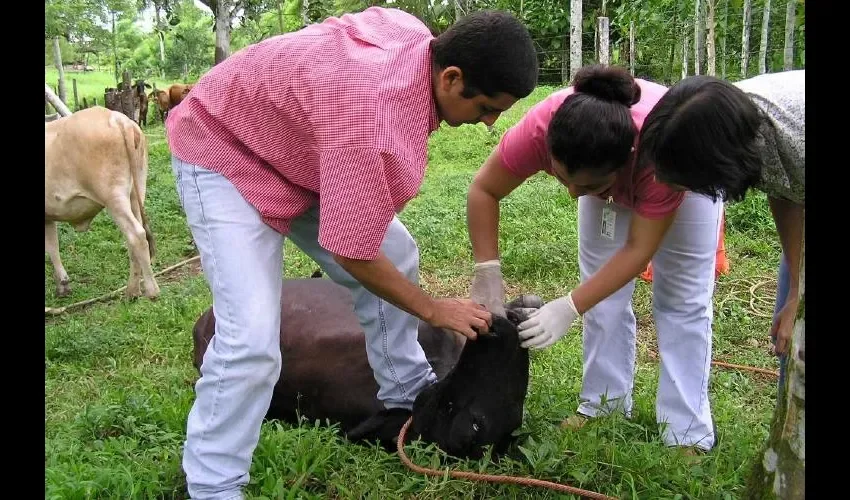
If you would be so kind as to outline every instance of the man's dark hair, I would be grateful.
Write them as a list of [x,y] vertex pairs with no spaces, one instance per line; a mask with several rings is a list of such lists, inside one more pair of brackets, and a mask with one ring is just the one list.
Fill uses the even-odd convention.
[[536,52],[530,35],[526,27],[509,12],[485,10],[472,13],[460,19],[431,42],[433,62],[441,68],[456,66],[462,70],[464,83],[463,97],[470,98],[482,93],[491,98],[501,92],[520,99],[528,96],[537,84],[539,66]]
[[566,98],[556,111],[547,131],[547,143],[552,156],[565,166],[570,175],[585,169],[593,170],[594,175],[607,175],[625,166],[628,162],[637,132],[630,110],[631,106],[639,101],[641,93],[640,88],[627,70],[621,67],[613,66],[592,65],[583,67],[577,72],[572,85],[575,92]]
[[750,98],[740,89],[728,82],[709,76],[700,75],[685,78],[670,88],[647,116],[639,136],[640,162],[645,165],[654,164],[657,179],[662,182],[678,185],[716,200],[735,201],[743,199],[750,188],[757,184],[761,175],[762,161],[757,134],[764,121],[764,116]]

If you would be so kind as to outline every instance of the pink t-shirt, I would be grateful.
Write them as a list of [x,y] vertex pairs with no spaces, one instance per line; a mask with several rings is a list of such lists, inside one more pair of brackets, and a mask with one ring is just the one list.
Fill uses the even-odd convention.
[[[500,142],[498,149],[501,161],[505,168],[515,175],[524,179],[542,170],[553,176],[551,168],[552,160],[546,145],[546,135],[548,126],[555,113],[564,100],[575,91],[572,86],[553,93],[544,100],[532,107],[519,122],[505,133]],[[634,161],[620,171],[614,184],[608,191],[597,196],[604,199],[612,195],[614,203],[632,209],[641,216],[651,219],[660,219],[676,211],[684,198],[684,193],[675,191],[654,180],[654,168],[648,167],[636,170]],[[635,79],[641,89],[641,100],[631,107],[631,115],[639,131],[643,122],[649,112],[667,90],[664,86],[643,80]]]
[[373,259],[378,253],[390,220],[419,190],[426,167],[428,137],[439,125],[431,84],[431,32],[418,18],[399,10],[372,7],[360,13],[343,15],[289,34],[272,37],[238,51],[203,75],[183,102],[170,113],[166,124],[169,147],[176,157],[223,174],[259,212],[266,224],[286,235],[292,220],[317,202],[319,206],[319,244],[328,251],[354,259]]

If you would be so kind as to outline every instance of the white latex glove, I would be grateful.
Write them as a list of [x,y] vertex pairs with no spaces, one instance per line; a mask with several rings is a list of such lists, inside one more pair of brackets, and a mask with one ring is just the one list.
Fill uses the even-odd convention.
[[498,259],[474,264],[474,269],[470,292],[470,298],[476,302],[484,305],[491,313],[505,317],[506,313],[504,309],[505,296],[503,279],[501,271],[500,261]]
[[579,315],[570,294],[547,303],[529,315],[528,319],[519,325],[519,336],[523,341],[520,346],[524,348],[544,349],[550,347],[564,336]]

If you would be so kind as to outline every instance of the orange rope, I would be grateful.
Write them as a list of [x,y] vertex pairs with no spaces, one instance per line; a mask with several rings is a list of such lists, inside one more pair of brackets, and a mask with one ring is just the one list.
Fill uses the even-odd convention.
[[[595,492],[573,487],[568,485],[531,478],[483,474],[461,471],[447,471],[450,477],[488,482],[514,484],[525,486],[534,486],[546,488],[565,493],[573,494],[592,499],[613,500],[617,499]],[[397,449],[402,462],[409,468],[415,472],[432,476],[443,476],[445,472],[418,466],[412,463],[404,451],[404,441],[408,428],[412,421],[412,415],[403,426],[397,440]]]
[[[503,476],[460,471],[447,471],[449,475],[454,478],[467,479],[488,482],[508,484],[515,484],[523,486],[533,486],[551,489],[556,491],[578,495],[586,498],[611,500],[615,497],[609,497],[600,493],[573,487],[564,484],[531,478],[525,478],[513,476]],[[415,472],[432,476],[443,476],[445,472],[418,466],[412,463],[404,450],[404,440],[412,420],[412,415],[403,426],[397,440],[397,449],[402,462],[409,468]],[[778,371],[717,361],[711,361],[712,365],[755,372],[779,377]],[[649,351],[653,354],[657,356],[657,352]]]
[[[715,366],[754,372],[772,376],[778,378],[779,376],[779,371],[745,365],[734,364],[720,361],[712,360],[711,364]],[[658,353],[650,349],[648,351],[651,358],[654,360],[658,360]]]
[[730,368],[755,372],[773,376],[778,377],[780,373],[776,370],[772,370],[754,367],[750,366],[740,365],[716,361],[711,362],[712,365]]

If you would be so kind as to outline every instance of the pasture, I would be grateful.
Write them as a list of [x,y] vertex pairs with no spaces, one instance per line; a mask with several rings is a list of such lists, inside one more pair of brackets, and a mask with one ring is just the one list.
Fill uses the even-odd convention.
[[[195,265],[158,278],[163,293],[157,301],[119,299],[45,320],[45,494],[48,499],[118,498],[186,498],[180,462],[186,417],[192,402],[196,372],[191,363],[193,321],[212,303],[206,282]],[[582,371],[582,348],[580,324],[550,350],[532,353],[530,387],[523,424],[510,455],[496,464],[486,457],[477,461],[451,461],[432,446],[411,445],[407,454],[419,465],[559,481],[624,499],[687,498],[741,498],[751,466],[767,436],[776,396],[775,378],[713,366],[709,390],[720,442],[712,453],[693,458],[663,446],[655,422],[654,400],[658,377],[657,350],[651,312],[651,284],[639,279],[633,305],[639,324],[633,419],[614,417],[593,421],[578,431],[561,430],[559,423],[577,409]],[[265,423],[254,457],[248,494],[255,498],[557,498],[558,494],[547,490],[422,476],[406,468],[397,457],[378,448],[351,445],[327,428],[305,420],[299,426]],[[421,248],[421,285],[431,293],[444,296],[466,296],[472,269],[471,249],[465,230],[465,193],[472,178],[503,132],[553,89],[542,86],[499,119],[492,134],[483,126],[443,127],[431,137],[428,170],[419,196],[400,215]],[[778,362],[769,352],[769,331],[779,245],[764,196],[751,194],[744,202],[726,207],[726,243],[732,271],[718,279],[715,294],[714,359],[776,370]],[[554,178],[538,174],[503,201],[500,243],[509,299],[520,293],[535,293],[548,300],[562,296],[578,283],[576,203]],[[99,214],[88,233],[76,233],[68,224],[59,224],[60,252],[71,279],[72,294],[62,299],[55,297],[50,261],[45,254],[45,306],[60,307],[125,286],[129,263],[123,238],[106,213]],[[150,172],[146,208],[157,244],[154,272],[192,256],[191,238],[176,195],[164,129],[150,114],[148,127]],[[283,273],[289,277],[307,277],[318,267],[287,240]],[[102,101],[102,89],[112,81],[110,75],[75,74],[80,86]],[[47,83],[55,83],[55,72],[45,74]]]

